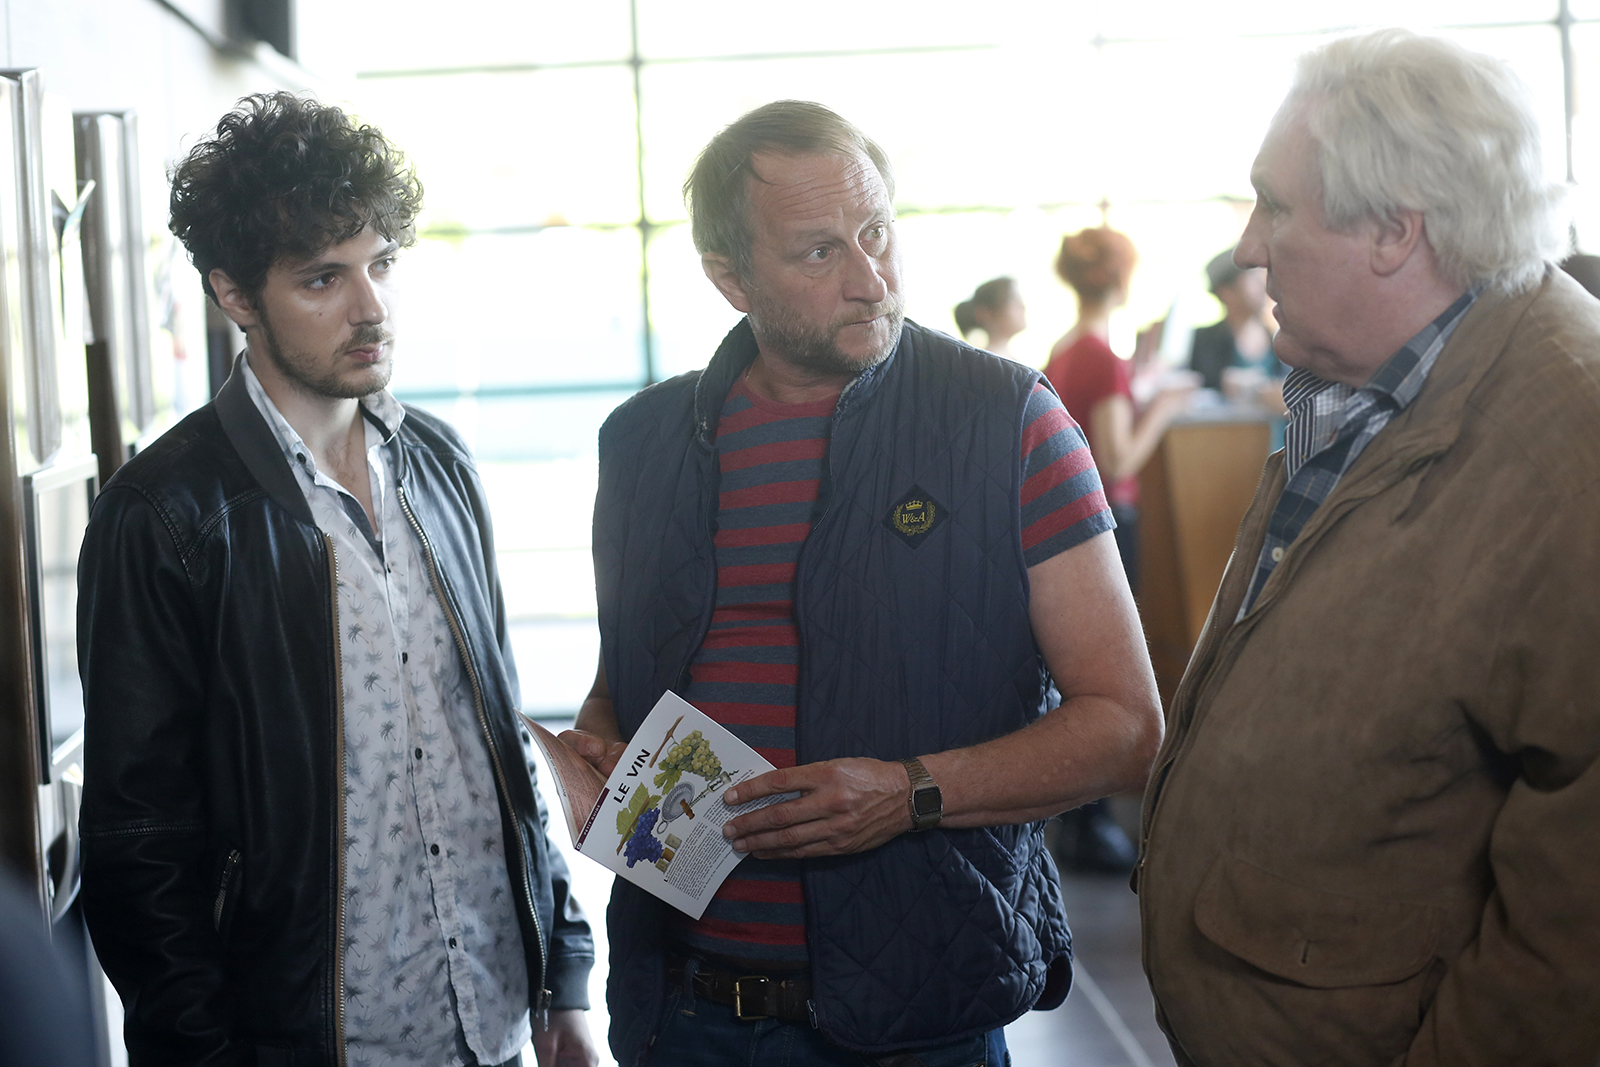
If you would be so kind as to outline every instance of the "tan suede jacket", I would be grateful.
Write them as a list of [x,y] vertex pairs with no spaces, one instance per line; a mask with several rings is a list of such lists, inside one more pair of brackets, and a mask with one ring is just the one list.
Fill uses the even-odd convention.
[[1249,613],[1234,621],[1285,478],[1281,452],[1269,460],[1200,642],[1173,700],[1166,739],[1145,799],[1143,853],[1139,873],[1146,969],[1179,1062],[1210,1067],[1291,1064],[1430,1067],[1555,1064],[1594,1067],[1600,1055],[1600,304],[1557,270],[1517,298],[1485,291],[1461,323],[1416,400],[1371,443],[1289,548]]

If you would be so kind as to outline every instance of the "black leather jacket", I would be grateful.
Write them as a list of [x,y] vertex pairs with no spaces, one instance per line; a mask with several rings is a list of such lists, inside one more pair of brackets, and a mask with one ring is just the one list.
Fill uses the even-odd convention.
[[[97,954],[124,1001],[130,1064],[249,1064],[335,1067],[343,1063],[344,747],[334,554],[237,369],[214,402],[186,418],[112,478],[95,503],[81,556],[78,641],[87,712],[85,786],[81,816],[84,906]],[[493,767],[534,1008],[583,1008],[593,949],[588,926],[569,892],[566,864],[545,837],[545,819],[514,710],[518,704],[486,501],[468,453],[453,431],[422,411],[407,409],[396,468],[399,499],[432,564],[434,581],[469,671]]]

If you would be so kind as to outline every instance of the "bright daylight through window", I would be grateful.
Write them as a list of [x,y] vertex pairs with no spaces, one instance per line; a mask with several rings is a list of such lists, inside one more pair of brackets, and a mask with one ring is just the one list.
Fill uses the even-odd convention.
[[588,0],[580,5],[456,0],[446,17],[424,0],[389,0],[375,19],[364,0],[342,0],[317,7],[321,29],[302,25],[303,59],[413,156],[428,192],[422,239],[405,264],[410,300],[395,391],[456,421],[477,450],[490,494],[525,698],[531,713],[572,714],[589,685],[597,650],[589,540],[597,426],[611,408],[644,384],[703,365],[736,316],[703,277],[687,231],[679,189],[695,153],[717,129],[751,107],[779,97],[814,99],[833,107],[881,142],[895,164],[910,317],[953,333],[950,309],[982,280],[1004,274],[1017,278],[1033,325],[1011,344],[1014,356],[1038,364],[1073,317],[1071,298],[1050,269],[1061,235],[1104,220],[1133,237],[1141,256],[1128,307],[1114,319],[1114,348],[1129,352],[1136,328],[1170,314],[1165,355],[1179,360],[1186,329],[1218,317],[1201,268],[1239,235],[1250,203],[1249,167],[1273,109],[1286,90],[1295,56],[1334,34],[1370,25],[1403,24],[1509,60],[1532,89],[1551,173],[1578,182],[1578,247],[1600,252],[1600,86],[1582,76],[1600,69],[1600,0],[1350,0],[1346,2],[1198,4],[1169,0],[1093,5],[1000,0],[988,5],[815,0],[800,21],[789,7],[718,0]]

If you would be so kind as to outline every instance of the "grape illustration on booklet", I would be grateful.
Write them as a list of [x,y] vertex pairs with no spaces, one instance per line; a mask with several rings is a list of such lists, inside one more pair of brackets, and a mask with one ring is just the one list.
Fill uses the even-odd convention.
[[633,737],[609,780],[602,781],[598,772],[537,723],[528,722],[550,769],[577,850],[697,919],[716,890],[742,858],[722,836],[722,827],[736,816],[796,795],[767,797],[732,809],[721,799],[727,788],[774,768],[764,758],[688,703],[669,691],[662,696]]

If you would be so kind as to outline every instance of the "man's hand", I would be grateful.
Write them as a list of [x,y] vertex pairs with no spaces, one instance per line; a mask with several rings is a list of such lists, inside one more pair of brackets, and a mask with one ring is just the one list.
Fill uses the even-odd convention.
[[802,795],[735,818],[723,828],[735,851],[751,853],[763,859],[786,859],[855,853],[871,849],[912,828],[909,805],[910,779],[903,764],[864,758],[844,758],[771,771],[729,789],[723,798],[732,807],[767,796],[796,792]]
[[596,677],[589,694],[581,706],[573,729],[558,734],[558,739],[576,754],[591,764],[607,780],[627,747],[620,737],[602,658],[597,668]]
[[590,1035],[585,1011],[577,1009],[550,1010],[545,1028],[535,1027],[532,1042],[539,1067],[597,1067],[599,1059]]
[[626,748],[626,744],[621,741],[611,742],[596,734],[580,729],[569,729],[559,734],[558,739],[570,749],[597,769],[604,778],[608,779]]

